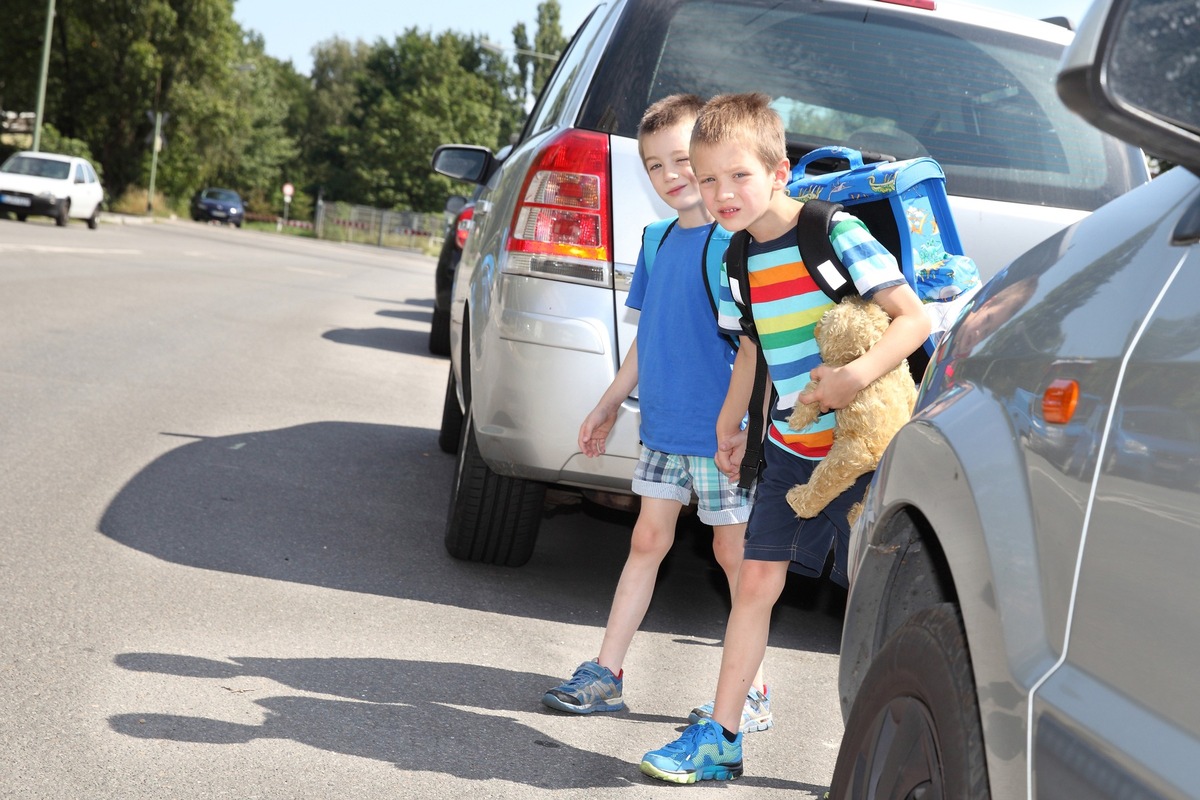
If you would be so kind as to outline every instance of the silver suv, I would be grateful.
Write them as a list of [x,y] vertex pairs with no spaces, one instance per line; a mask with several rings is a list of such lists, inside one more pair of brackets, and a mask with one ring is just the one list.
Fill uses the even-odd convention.
[[548,483],[603,493],[627,493],[638,452],[637,397],[630,397],[601,459],[588,459],[576,450],[577,425],[611,381],[635,332],[636,318],[623,304],[645,224],[670,212],[654,195],[637,155],[636,128],[645,106],[670,93],[768,92],[785,121],[792,160],[821,145],[844,144],[863,150],[870,161],[932,155],[943,165],[963,245],[988,277],[1021,252],[1148,178],[1140,152],[1090,127],[1068,112],[1054,92],[1053,75],[1071,32],[1059,26],[939,0],[853,0],[614,0],[597,7],[571,41],[512,150],[501,162],[485,148],[456,145],[438,148],[433,167],[445,175],[484,184],[457,275],[451,305],[451,360],[441,441],[458,441],[458,464],[446,533],[446,547],[459,558],[520,565],[532,555]]
[[1200,660],[1200,161],[1200,8],[1199,0],[1096,0],[1063,64],[1057,86],[1066,103],[1095,124],[1179,165],[1027,252],[991,281],[942,344],[927,370],[916,416],[894,439],[871,485],[867,507],[850,545],[851,584],[841,648],[840,683],[846,727],[831,795],[839,798],[1200,798],[1200,700],[1195,671]]

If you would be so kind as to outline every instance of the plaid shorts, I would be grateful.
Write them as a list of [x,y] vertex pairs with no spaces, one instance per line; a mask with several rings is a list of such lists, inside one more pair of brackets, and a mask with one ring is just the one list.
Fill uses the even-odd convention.
[[751,492],[740,488],[729,480],[716,466],[712,457],[674,455],[654,450],[643,446],[632,483],[633,492],[644,497],[673,500],[685,505],[690,502],[694,493],[698,500],[698,517],[706,525],[727,525],[743,523],[749,519],[751,506]]

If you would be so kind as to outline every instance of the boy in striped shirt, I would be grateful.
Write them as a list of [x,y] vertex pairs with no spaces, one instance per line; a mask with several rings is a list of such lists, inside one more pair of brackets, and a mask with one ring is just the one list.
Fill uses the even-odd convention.
[[[723,271],[718,325],[741,339],[727,396],[717,421],[717,467],[736,479],[747,442],[741,424],[749,404],[760,345],[778,398],[769,411],[764,461],[747,530],[746,545],[727,628],[712,717],[690,726],[677,740],[644,756],[641,771],[655,778],[680,783],[738,777],[742,772],[742,738],[737,726],[747,688],[765,654],[771,612],[784,587],[788,568],[819,577],[831,545],[835,553],[834,580],[844,586],[849,529],[845,518],[850,505],[861,498],[871,475],[866,474],[813,519],[798,519],[785,500],[788,488],[805,482],[833,442],[834,410],[848,405],[860,389],[893,368],[924,342],[931,328],[918,297],[905,280],[896,261],[856,218],[844,213],[836,216],[830,239],[862,296],[880,305],[893,319],[883,338],[860,358],[838,369],[822,365],[812,330],[832,302],[812,280],[799,254],[795,231],[802,203],[785,194],[790,173],[783,123],[763,93],[716,96],[705,105],[693,129],[690,156],[707,209],[724,229],[749,232],[749,286],[739,286]],[[786,422],[797,399],[818,403],[824,415],[804,431],[791,431]],[[748,299],[760,344],[743,334],[735,297]]]

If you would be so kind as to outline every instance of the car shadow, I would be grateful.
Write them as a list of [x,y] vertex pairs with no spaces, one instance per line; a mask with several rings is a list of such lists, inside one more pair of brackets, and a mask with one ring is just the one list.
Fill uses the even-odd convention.
[[377,316],[414,321],[426,324],[430,324],[432,317],[432,309],[425,311],[405,311],[385,309],[376,312]]
[[[322,338],[336,343],[367,347],[392,352],[425,357],[441,360],[440,356],[435,356],[429,353],[429,332],[386,328],[355,329],[341,328],[328,331],[322,334]],[[429,315],[422,315],[427,320]]]
[[[508,614],[602,627],[629,545],[631,515],[587,514],[584,506],[545,516],[532,560],[519,570],[456,560],[447,555],[442,540],[455,459],[438,450],[436,430],[353,422],[321,422],[210,438],[178,431],[161,434],[182,442],[135,473],[110,502],[99,521],[99,533],[134,549],[177,565],[489,611],[501,600]],[[686,631],[696,645],[721,640],[730,602],[724,576],[712,556],[709,529],[685,520],[661,569],[656,593],[643,629],[662,632]],[[775,613],[771,645],[836,653],[840,636],[840,609],[828,605],[829,583],[792,576]],[[578,569],[580,553],[588,553],[588,569]]]

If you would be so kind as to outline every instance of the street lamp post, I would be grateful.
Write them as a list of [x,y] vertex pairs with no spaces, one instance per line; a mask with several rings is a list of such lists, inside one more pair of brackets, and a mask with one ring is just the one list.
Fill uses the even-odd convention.
[[47,13],[37,100],[32,150],[39,151],[41,129],[43,121],[44,103],[47,81],[52,32],[55,13],[55,0],[47,0]]

